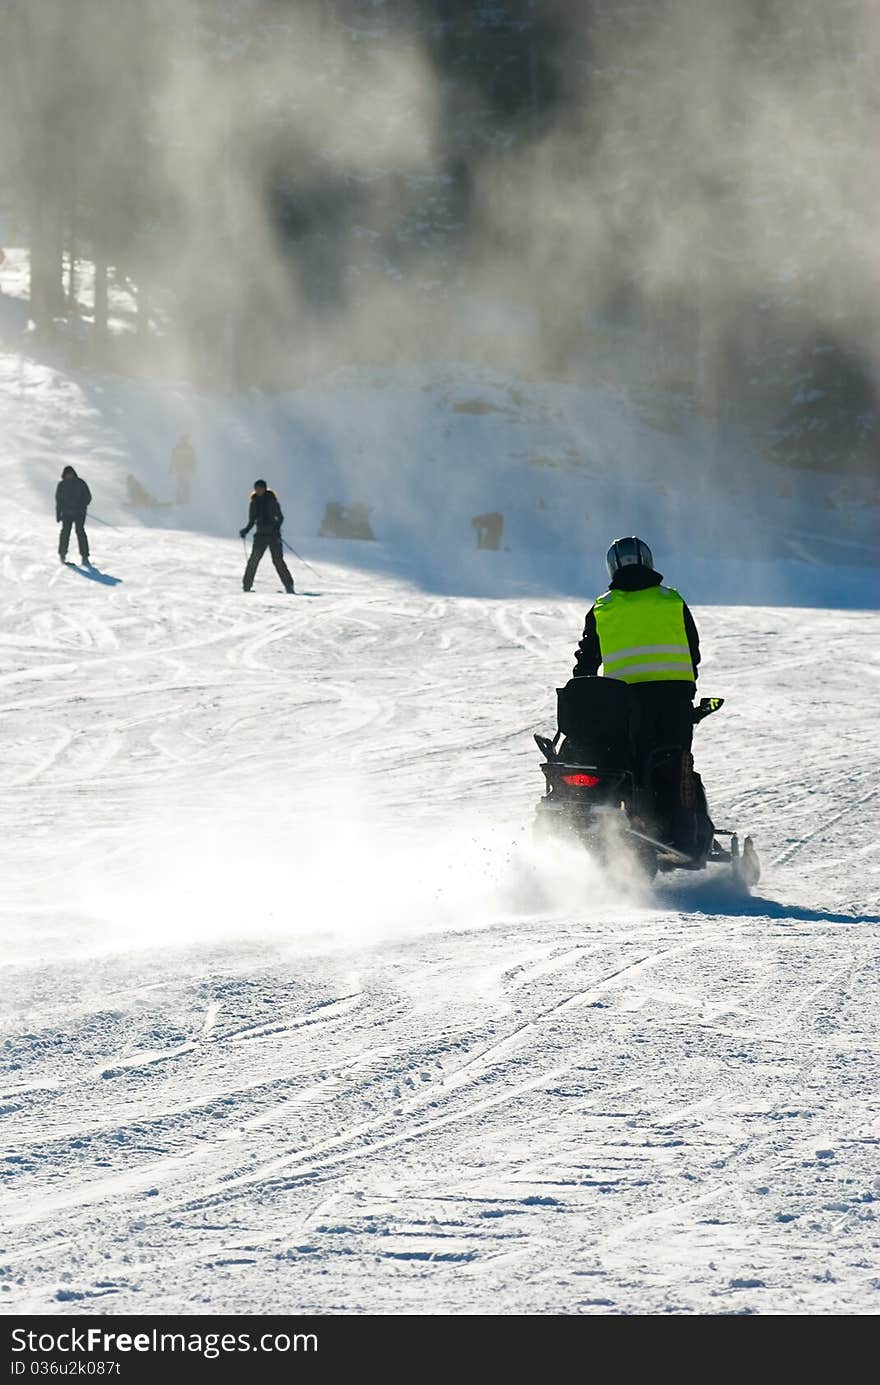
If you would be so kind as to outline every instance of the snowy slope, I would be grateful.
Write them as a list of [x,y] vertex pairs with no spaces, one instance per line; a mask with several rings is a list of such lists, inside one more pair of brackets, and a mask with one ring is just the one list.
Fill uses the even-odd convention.
[[[716,822],[755,832],[766,874],[751,900],[728,891],[718,877],[662,881],[649,891],[598,878],[581,856],[534,850],[527,830],[542,783],[531,732],[548,728],[599,569],[573,593],[574,568],[545,554],[460,552],[438,524],[431,552],[390,528],[374,546],[319,541],[294,506],[288,537],[318,573],[291,562],[302,596],[288,600],[265,565],[250,598],[239,593],[244,495],[263,464],[218,451],[222,488],[202,488],[193,511],[151,529],[120,508],[125,472],[162,464],[188,406],[158,414],[151,391],[67,377],[19,357],[2,358],[5,506],[0,522],[3,599],[0,730],[7,789],[2,799],[3,1302],[8,1312],[637,1313],[876,1313],[876,1200],[880,1195],[876,985],[880,898],[875,717],[879,615],[870,608],[871,569],[829,570],[856,610],[701,604],[678,567],[668,571],[692,599],[704,640],[703,689],[727,696],[724,712],[698,731],[696,748]],[[97,577],[58,564],[50,492],[65,460],[88,476],[98,514],[125,529],[91,527]],[[217,407],[212,437],[256,428],[252,408]],[[385,432],[414,391],[390,381]],[[337,381],[338,427],[363,423]],[[330,488],[301,461],[318,514]],[[496,471],[507,438],[485,445]]]

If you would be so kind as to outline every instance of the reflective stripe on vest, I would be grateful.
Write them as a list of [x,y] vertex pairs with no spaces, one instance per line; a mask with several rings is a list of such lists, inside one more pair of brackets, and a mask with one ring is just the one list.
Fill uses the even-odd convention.
[[630,592],[611,590],[595,601],[594,611],[604,676],[630,683],[665,681],[695,682],[695,673],[691,658],[684,621],[684,603],[676,589],[659,586]]

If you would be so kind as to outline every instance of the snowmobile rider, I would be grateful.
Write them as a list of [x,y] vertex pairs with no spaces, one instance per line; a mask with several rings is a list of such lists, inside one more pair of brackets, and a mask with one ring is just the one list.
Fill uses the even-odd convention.
[[687,850],[695,829],[694,816],[684,805],[693,802],[692,773],[693,704],[700,654],[697,627],[686,604],[676,589],[662,585],[662,574],[656,572],[650,547],[636,536],[615,539],[605,556],[610,585],[587,614],[573,672],[575,677],[595,675],[601,663],[603,676],[621,680],[629,686],[636,762],[643,770],[652,751],[661,746],[679,747],[682,756],[653,776],[655,831]]
[[268,546],[275,568],[287,594],[294,594],[294,583],[283,557],[281,530],[284,518],[277,496],[267,485],[265,479],[256,479],[250,499],[248,524],[238,532],[243,540],[251,528],[256,528],[252,548],[243,577],[243,592],[251,592],[257,568]]
[[76,472],[73,466],[65,465],[55,493],[56,521],[61,524],[59,539],[59,557],[62,562],[66,562],[71,529],[75,527],[81,560],[87,566],[90,558],[88,538],[84,527],[87,508],[92,498],[88,485]]

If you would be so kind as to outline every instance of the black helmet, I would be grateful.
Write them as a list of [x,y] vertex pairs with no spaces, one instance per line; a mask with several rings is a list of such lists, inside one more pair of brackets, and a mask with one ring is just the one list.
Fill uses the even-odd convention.
[[253,488],[256,489],[261,487],[267,490],[267,482],[263,479],[256,479],[253,484]]
[[633,565],[640,565],[653,570],[654,565],[651,550],[645,542],[634,536],[616,539],[606,553],[606,566],[611,580],[622,567]]

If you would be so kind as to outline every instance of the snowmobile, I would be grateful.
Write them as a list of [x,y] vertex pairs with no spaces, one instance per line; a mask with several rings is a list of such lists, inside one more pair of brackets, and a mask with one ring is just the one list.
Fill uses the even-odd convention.
[[[579,841],[602,862],[630,858],[646,877],[678,869],[693,871],[716,865],[729,865],[735,878],[747,890],[760,878],[760,862],[751,835],[741,842],[736,831],[716,827],[710,817],[702,780],[693,767],[691,755],[675,745],[655,746],[641,763],[636,753],[635,719],[638,714],[624,682],[595,676],[574,678],[557,691],[557,733],[553,739],[535,733],[534,739],[544,758],[545,795],[538,802],[534,826],[537,836],[560,836]],[[692,712],[695,724],[721,709],[724,698],[703,697]],[[659,808],[672,804],[676,831],[670,831],[670,816]]]

